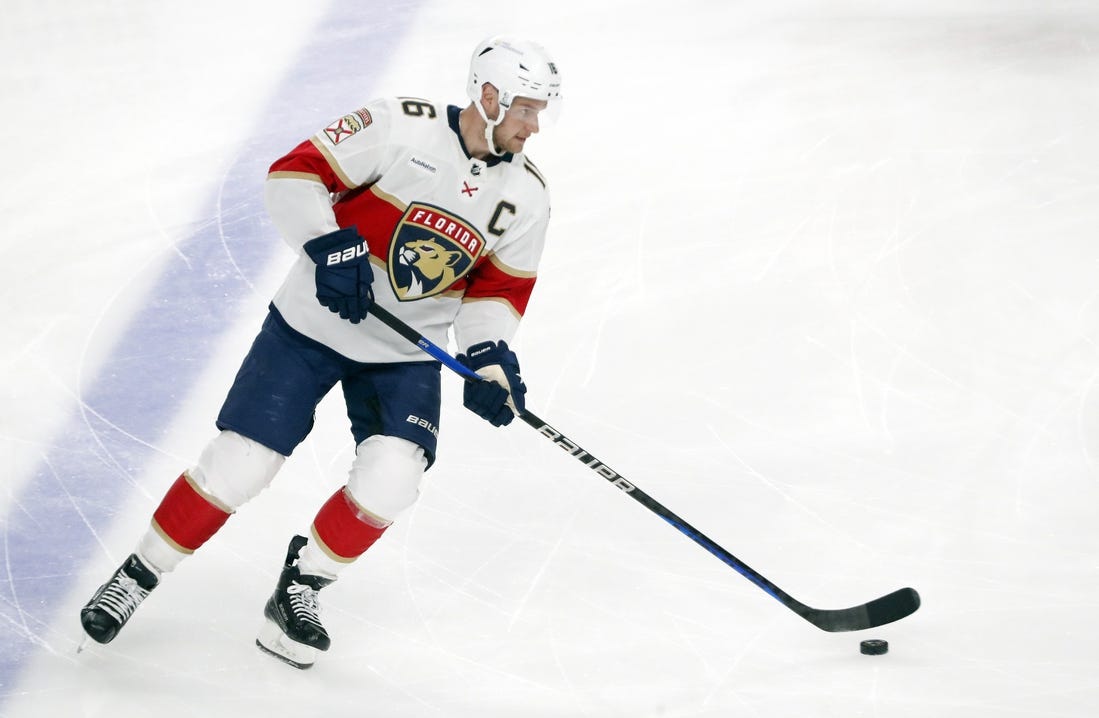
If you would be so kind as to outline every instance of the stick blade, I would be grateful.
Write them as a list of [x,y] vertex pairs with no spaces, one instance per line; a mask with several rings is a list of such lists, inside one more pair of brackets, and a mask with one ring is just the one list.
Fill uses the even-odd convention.
[[903,588],[864,604],[849,608],[832,610],[807,608],[796,611],[804,618],[821,629],[830,632],[843,632],[865,630],[897,621],[915,612],[920,606],[920,595],[912,588]]

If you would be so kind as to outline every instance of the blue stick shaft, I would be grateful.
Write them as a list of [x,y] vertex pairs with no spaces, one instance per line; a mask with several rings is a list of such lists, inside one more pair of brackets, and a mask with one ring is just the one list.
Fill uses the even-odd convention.
[[[643,505],[700,546],[788,608],[819,628],[828,631],[847,631],[862,630],[899,620],[918,609],[921,600],[913,588],[904,588],[864,604],[843,609],[826,610],[811,608],[792,597],[773,583],[634,485],[561,432],[525,409],[519,416],[522,420],[610,483]],[[373,304],[369,311],[388,326],[467,381],[485,381],[482,377],[460,363],[456,359],[383,308]]]

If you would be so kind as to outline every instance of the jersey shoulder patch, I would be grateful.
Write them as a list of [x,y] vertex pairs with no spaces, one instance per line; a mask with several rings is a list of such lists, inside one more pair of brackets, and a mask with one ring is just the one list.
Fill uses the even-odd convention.
[[333,145],[339,144],[373,123],[373,118],[370,112],[365,106],[338,119],[325,128],[324,132]]

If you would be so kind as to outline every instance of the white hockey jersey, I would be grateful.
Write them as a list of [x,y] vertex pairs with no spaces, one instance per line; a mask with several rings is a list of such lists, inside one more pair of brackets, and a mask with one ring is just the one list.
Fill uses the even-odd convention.
[[376,101],[335,121],[273,164],[265,186],[266,206],[278,230],[300,255],[272,302],[291,327],[356,361],[375,363],[424,360],[427,356],[373,316],[353,325],[316,301],[315,266],[301,248],[306,241],[343,227],[355,226],[370,246],[375,301],[439,346],[447,347],[447,331],[453,325],[459,351],[483,340],[512,340],[533,289],[549,217],[549,199],[542,173],[521,153],[483,161],[469,156],[458,129],[459,109],[411,97]]

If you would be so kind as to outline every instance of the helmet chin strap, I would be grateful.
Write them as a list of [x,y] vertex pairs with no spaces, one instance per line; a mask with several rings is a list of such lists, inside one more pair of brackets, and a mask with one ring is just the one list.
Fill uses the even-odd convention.
[[493,155],[499,157],[506,153],[497,152],[493,137],[493,132],[496,126],[502,122],[506,111],[502,105],[498,105],[499,109],[497,120],[490,119],[480,100],[474,103],[480,115],[486,124],[484,134],[489,151]]

